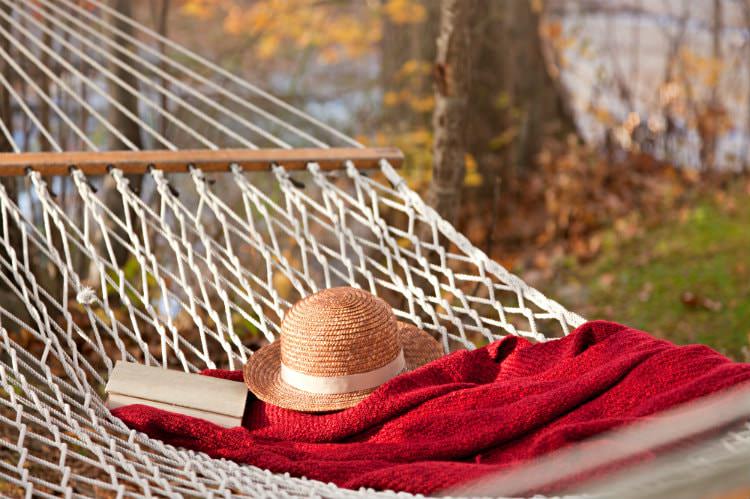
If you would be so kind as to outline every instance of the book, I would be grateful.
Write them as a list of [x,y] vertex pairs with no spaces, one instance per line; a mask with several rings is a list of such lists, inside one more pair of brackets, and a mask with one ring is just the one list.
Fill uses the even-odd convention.
[[245,383],[178,371],[121,361],[117,361],[105,388],[107,395],[106,406],[110,409],[132,404],[141,404],[181,414],[204,419],[224,427],[240,426],[244,412],[248,391]]

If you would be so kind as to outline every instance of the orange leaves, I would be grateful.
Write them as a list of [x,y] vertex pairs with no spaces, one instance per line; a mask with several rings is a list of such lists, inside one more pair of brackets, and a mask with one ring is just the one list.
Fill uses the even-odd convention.
[[478,169],[478,166],[476,160],[473,155],[467,153],[465,159],[465,167],[464,186],[469,187],[477,187],[483,184],[483,178],[481,174]]
[[423,126],[418,126],[410,130],[389,134],[379,132],[374,136],[373,145],[392,146],[397,147],[403,151],[407,158],[406,167],[399,172],[407,181],[408,185],[413,189],[420,190],[427,187],[432,177],[432,148],[433,134],[431,128]]
[[669,111],[672,115],[686,118],[691,122],[693,127],[699,128],[698,132],[702,137],[710,139],[728,130],[731,126],[727,111],[720,103],[716,92],[726,65],[725,61],[709,56],[701,55],[684,47],[679,53],[677,61],[681,68],[682,77],[679,81],[674,80],[666,81],[659,89],[659,101],[661,106]]
[[540,14],[543,12],[544,8],[544,4],[543,0],[531,0],[531,10],[536,14]]
[[[683,193],[690,181],[682,171],[642,155],[631,154],[621,163],[610,163],[595,150],[582,145],[575,140],[563,141],[548,140],[537,158],[538,167],[517,178],[510,174],[502,180],[502,206],[496,213],[495,226],[503,229],[495,231],[493,242],[499,255],[520,255],[533,249],[532,254],[545,256],[547,262],[527,261],[527,265],[539,270],[554,269],[559,255],[569,256],[581,261],[587,261],[598,255],[609,239],[625,240],[638,236],[653,217],[672,211],[684,197]],[[479,226],[488,227],[492,217],[487,207],[488,197],[465,196],[465,203],[474,206],[465,210],[478,220],[461,219],[466,228],[473,227],[472,242],[480,246],[485,244]],[[467,177],[472,167],[467,161]],[[643,289],[643,297],[651,291]]]
[[697,294],[691,291],[684,291],[680,297],[681,302],[688,308],[701,308],[715,312],[719,311],[723,308],[723,304],[719,301]]
[[400,90],[391,90],[384,93],[383,100],[383,104],[388,107],[407,106],[416,113],[431,113],[434,108],[435,101],[431,86],[426,84],[430,75],[432,64],[427,61],[412,59],[405,62],[395,75],[395,82]]
[[[565,60],[563,52],[567,49],[572,47],[578,41],[576,37],[566,34],[562,22],[557,19],[552,21],[541,22],[540,27],[540,35],[558,54],[559,59],[555,62],[562,64]],[[582,42],[581,50],[585,51],[588,45]]]
[[688,49],[682,49],[680,53],[680,61],[686,73],[690,76],[699,78],[704,85],[712,89],[717,86],[725,65],[723,60],[708,56],[703,56]]
[[426,9],[421,3],[416,0],[388,0],[383,7],[384,12],[394,24],[416,24],[424,21],[426,17]]
[[659,89],[659,97],[660,105],[664,107],[668,106],[677,101],[683,98],[685,92],[683,87],[677,81],[666,81]]
[[431,130],[424,128],[418,128],[406,134],[407,140],[413,144],[420,147],[430,147],[432,143],[433,137]]
[[344,7],[337,3],[313,2],[306,0],[258,0],[249,4],[235,0],[186,0],[182,7],[182,12],[195,17],[203,18],[215,15],[223,15],[223,31],[233,36],[250,38],[253,42],[250,47],[260,59],[267,60],[284,55],[292,56],[308,49],[315,51],[314,55],[323,63],[335,63],[343,60],[364,57],[373,51],[381,37],[381,27],[377,9],[364,4]]
[[563,29],[562,24],[559,20],[545,23],[542,27],[543,33],[548,39],[552,40],[556,40],[560,38],[563,34]]
[[385,106],[393,107],[397,105],[400,101],[400,96],[398,92],[393,91],[389,91],[384,94],[383,98],[383,102]]
[[[338,2],[312,2],[308,0],[259,0],[249,3],[238,0],[184,0],[181,9],[184,14],[203,19],[215,16],[222,16],[224,32],[233,36],[250,38],[253,43],[249,46],[260,59],[267,60],[284,55],[299,54],[301,50],[314,50],[313,56],[323,63],[329,64],[365,57],[374,53],[382,36],[382,21],[387,19],[396,24],[417,24],[425,21],[427,14],[424,4],[418,0],[389,0],[382,2],[366,2],[343,5]],[[415,104],[420,109],[428,109],[432,105],[429,101],[423,100]]]
[[603,125],[608,128],[613,127],[616,121],[614,117],[608,109],[604,107],[599,105],[591,104],[588,110],[592,115],[595,118]]
[[398,71],[397,78],[403,79],[408,78],[429,76],[431,71],[432,63],[427,61],[411,59],[406,61]]
[[434,107],[435,103],[434,96],[429,95],[422,97],[416,97],[410,100],[409,103],[410,107],[415,111],[419,113],[427,113],[432,111]]
[[186,0],[181,7],[181,11],[185,14],[202,19],[206,19],[212,16],[218,2],[215,0]]
[[233,4],[230,5],[226,14],[224,22],[224,28],[227,33],[237,35],[245,31],[253,33],[261,33],[274,29],[280,18],[284,16],[287,12],[274,12],[274,9],[279,7],[276,2],[270,1],[265,1],[252,4],[252,6],[248,8]]
[[627,131],[631,134],[636,127],[641,124],[641,117],[637,112],[631,111],[627,116],[625,120],[622,125]]
[[392,91],[386,92],[383,97],[383,102],[385,106],[394,107],[402,105],[406,105],[414,111],[418,113],[430,113],[433,109],[435,104],[434,95],[416,95],[408,90],[403,90],[398,92]]
[[732,123],[727,109],[722,104],[710,102],[699,106],[696,112],[696,118],[698,131],[701,137],[705,139],[715,137],[728,131],[732,128]]
[[256,48],[256,52],[261,59],[270,59],[274,57],[278,51],[281,44],[281,40],[278,36],[270,35],[261,38]]

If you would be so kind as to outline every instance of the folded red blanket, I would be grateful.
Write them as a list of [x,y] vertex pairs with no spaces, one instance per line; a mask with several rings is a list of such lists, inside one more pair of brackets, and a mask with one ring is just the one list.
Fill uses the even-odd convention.
[[[245,416],[244,427],[225,429],[208,422],[140,405],[127,406],[112,411],[130,427],[174,445],[202,451],[210,455],[352,488],[368,487],[428,494],[536,457],[585,438],[750,379],[750,365],[733,362],[703,345],[678,347],[622,325],[599,321],[585,324],[563,339],[536,344],[511,336],[474,351],[459,351],[388,382],[357,406],[336,413],[318,414],[298,413],[253,400]],[[241,380],[240,371],[206,371],[209,375]]]

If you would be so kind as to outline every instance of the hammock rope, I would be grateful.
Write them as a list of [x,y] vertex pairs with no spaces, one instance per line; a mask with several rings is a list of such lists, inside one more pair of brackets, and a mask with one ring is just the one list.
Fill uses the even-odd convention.
[[[28,497],[83,497],[101,493],[117,497],[253,497],[261,495],[345,497],[375,494],[270,472],[166,445],[127,428],[103,406],[102,389],[115,360],[122,359],[194,372],[207,367],[238,369],[252,353],[247,344],[260,338],[273,342],[284,313],[295,300],[325,287],[355,285],[388,299],[398,317],[435,334],[447,351],[474,347],[512,333],[540,341],[561,336],[584,322],[580,316],[549,299],[491,259],[427,206],[385,159],[366,176],[349,160],[337,171],[326,171],[312,161],[303,172],[292,172],[281,164],[269,164],[269,173],[249,173],[236,163],[225,173],[208,173],[193,165],[187,174],[173,175],[152,168],[138,193],[124,170],[114,167],[103,178],[89,177],[72,164],[69,177],[46,178],[30,164],[22,195],[16,198],[0,183],[0,481],[17,487]],[[15,154],[39,149],[43,138],[54,151],[99,150],[110,133],[132,150],[138,149],[102,111],[109,104],[125,114],[156,147],[178,150],[196,146],[216,150],[238,144],[245,148],[362,146],[357,141],[95,0],[87,0],[88,9],[75,0],[41,0],[21,3],[0,0],[0,36],[9,42],[0,52],[10,70],[0,80],[13,105],[9,123],[0,121],[0,129]],[[112,97],[114,85],[136,98],[144,116],[134,115]],[[106,67],[115,65],[137,80],[135,87]],[[162,117],[171,124],[165,137],[154,124]],[[49,92],[34,81],[40,73],[50,78]],[[47,104],[53,119],[41,119],[38,109]],[[133,29],[132,35],[111,23],[113,17]],[[79,140],[55,141],[64,129]],[[169,49],[164,55],[154,47],[160,42]],[[82,90],[95,91],[99,105]],[[23,89],[9,79],[26,81]],[[25,124],[27,133],[12,135]],[[115,205],[106,196],[116,193]]]

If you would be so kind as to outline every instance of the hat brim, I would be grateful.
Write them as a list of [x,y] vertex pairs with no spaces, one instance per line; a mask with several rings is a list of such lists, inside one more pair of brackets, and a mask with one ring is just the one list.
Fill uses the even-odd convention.
[[[374,391],[377,387],[366,390],[337,394],[317,394],[297,389],[285,383],[280,377],[280,342],[276,341],[263,347],[250,356],[243,369],[244,379],[251,392],[261,400],[283,408],[306,412],[320,412],[344,409],[355,405]],[[403,349],[407,372],[442,356],[443,352],[440,344],[426,332],[406,323],[398,322],[398,335]]]

